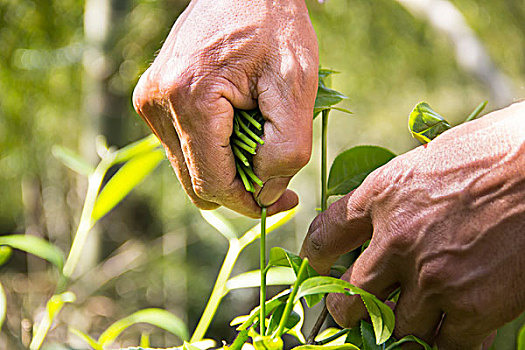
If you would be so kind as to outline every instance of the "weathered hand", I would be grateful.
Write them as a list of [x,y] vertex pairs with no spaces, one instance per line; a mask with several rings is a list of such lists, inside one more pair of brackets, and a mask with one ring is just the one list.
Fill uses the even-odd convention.
[[[344,275],[344,279],[384,299],[399,286],[401,291],[395,310],[396,317],[395,336],[413,334],[443,349],[478,349],[486,338],[498,327],[518,316],[525,307],[525,104],[519,103],[448,131],[428,144],[396,158],[370,175],[359,188],[332,205],[313,222],[303,245],[301,254],[308,257],[313,267],[324,274],[340,255],[356,248],[371,238],[370,245]],[[341,294],[330,294],[327,300],[328,309],[341,326],[353,326],[367,314],[359,297],[347,297]]]
[[[283,0],[279,1],[257,0],[194,0],[176,22],[154,63],[142,76],[134,92],[133,100],[135,108],[157,135],[166,149],[168,157],[187,194],[196,205],[203,209],[213,209],[222,205],[254,218],[261,214],[256,200],[267,207],[270,215],[297,205],[297,195],[286,188],[292,176],[309,161],[311,150],[311,134],[313,109],[317,85],[318,55],[316,37],[310,22],[304,0]],[[244,188],[237,176],[229,140],[233,125],[233,107],[247,110],[259,107],[266,120],[264,128],[264,145],[258,147],[254,162],[254,171],[265,183],[263,189],[256,189],[255,200]]]

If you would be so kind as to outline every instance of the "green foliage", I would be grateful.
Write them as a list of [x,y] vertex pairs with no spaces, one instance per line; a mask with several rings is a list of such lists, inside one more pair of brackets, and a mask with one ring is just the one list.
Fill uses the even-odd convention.
[[[3,236],[0,236],[0,246],[6,245],[12,248],[21,250],[39,257],[46,260],[56,266],[61,271],[64,265],[64,257],[62,252],[58,247],[41,238],[30,235],[7,235]],[[5,259],[4,255],[3,259]]]
[[3,287],[1,283],[0,284],[0,331],[2,327],[7,313],[7,304],[6,295]]
[[436,112],[425,102],[421,102],[415,106],[409,116],[408,125],[410,131],[413,137],[424,144],[429,142],[445,131],[451,128],[451,125],[441,116]]
[[110,326],[102,333],[98,339],[98,343],[103,347],[111,345],[115,340],[124,330],[133,325],[139,323],[149,323],[165,330],[175,335],[183,340],[189,339],[189,332],[182,320],[165,310],[161,309],[152,308],[140,310],[128,316],[117,321]]
[[396,156],[392,152],[384,148],[376,146],[357,146],[339,154],[335,159],[331,167],[328,180],[328,195],[344,195],[357,188],[368,175],[377,168],[385,164]]

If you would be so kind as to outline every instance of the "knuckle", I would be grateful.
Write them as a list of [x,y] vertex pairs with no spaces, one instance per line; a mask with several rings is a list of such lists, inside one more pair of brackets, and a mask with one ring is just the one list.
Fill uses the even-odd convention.
[[288,146],[290,147],[284,147],[282,153],[281,151],[279,157],[282,168],[288,169],[292,176],[293,175],[306,165],[309,161],[311,156],[311,143],[299,140],[295,143],[290,143]]

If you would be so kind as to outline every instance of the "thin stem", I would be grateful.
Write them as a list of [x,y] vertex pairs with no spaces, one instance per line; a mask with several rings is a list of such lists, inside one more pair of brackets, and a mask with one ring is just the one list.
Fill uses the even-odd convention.
[[245,167],[244,170],[247,175],[252,179],[252,181],[261,187],[265,186],[264,185],[264,183],[256,176],[251,168],[252,167]]
[[263,129],[262,128],[262,125],[258,122],[251,116],[246,112],[241,110],[240,113],[245,119],[246,119],[259,130]]
[[[94,172],[89,178],[88,183],[88,188],[79,224],[67,259],[63,269],[63,275],[66,280],[70,279],[73,274],[82,254],[83,249],[88,237],[90,231],[94,224],[92,217],[92,215],[99,189],[106,173],[112,165],[116,155],[113,153],[105,156],[100,162]],[[65,288],[66,281],[61,281],[58,292],[63,292],[59,289]]]
[[248,167],[250,164],[248,161],[248,159],[246,157],[237,146],[233,145],[232,146],[233,152],[236,157],[246,166]]
[[318,317],[314,326],[311,331],[310,335],[308,336],[306,344],[311,345],[315,343],[315,338],[318,334],[321,328],[325,321],[328,314],[328,310],[326,304],[326,302],[323,307],[323,309]]
[[321,211],[325,211],[327,208],[327,199],[328,201],[327,192],[327,138],[328,122],[328,118],[329,110],[322,110],[322,139],[321,162]]
[[235,164],[240,177],[244,185],[246,190],[249,192],[254,192],[254,189],[251,182],[248,179],[244,171],[241,166],[236,161]]
[[202,340],[209,326],[226,291],[225,287],[238,257],[243,248],[238,239],[234,239],[229,242],[229,248],[220,270],[216,281],[207,304],[203,313],[191,338],[190,343],[196,342]]
[[261,145],[265,144],[264,143],[264,141],[252,131],[251,131],[239,118],[238,123],[243,130],[254,140]]
[[266,265],[266,221],[267,211],[266,207],[261,207],[261,224],[260,247],[260,269],[261,273],[260,296],[260,334],[263,335],[265,334],[265,327],[266,309],[265,305],[266,299],[266,272],[267,274]]
[[289,296],[278,327],[273,337],[280,337],[284,332],[286,323],[292,310],[294,304],[294,300],[299,288],[300,283],[304,280],[304,275],[306,271],[308,264],[308,258],[304,258],[302,262],[298,273],[297,278],[292,288],[293,288]]
[[347,334],[350,330],[348,329],[344,329],[342,330],[341,330],[331,336],[317,342],[314,343],[317,345],[323,345],[331,342],[337,339],[342,336]]

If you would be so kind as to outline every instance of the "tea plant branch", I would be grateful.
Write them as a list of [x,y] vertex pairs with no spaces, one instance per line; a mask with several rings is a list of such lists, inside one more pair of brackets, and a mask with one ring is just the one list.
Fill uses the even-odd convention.
[[299,288],[299,286],[304,279],[305,274],[307,270],[308,262],[308,258],[304,258],[300,266],[299,271],[297,275],[297,278],[292,288],[292,290],[288,298],[287,303],[283,312],[279,325],[272,338],[281,337],[284,332],[286,323],[291,312],[293,308],[295,296],[296,296]]
[[315,340],[318,334],[328,315],[328,311],[327,307],[325,303],[321,312],[312,329],[310,334],[307,339],[307,344],[311,345],[316,343]]
[[117,153],[111,152],[107,152],[98,165],[93,173],[89,176],[88,183],[88,188],[79,224],[72,245],[71,249],[65,263],[63,271],[63,279],[58,287],[58,292],[61,292],[67,282],[73,274],[82,254],[82,250],[88,237],[89,232],[94,225],[94,221],[92,215],[99,189],[106,173],[113,164]]
[[261,223],[260,243],[260,266],[261,274],[260,297],[260,334],[263,335],[266,333],[265,328],[265,324],[266,310],[265,306],[266,298],[266,278],[268,269],[266,267],[266,219],[267,209],[264,207],[262,207],[261,212],[261,218],[260,225]]
[[237,259],[240,253],[245,246],[241,244],[240,239],[233,239],[229,241],[229,247],[225,258],[219,272],[218,276],[211,293],[209,300],[193,334],[190,339],[190,343],[196,342],[202,340],[211,322],[222,299],[227,291],[225,287]]

